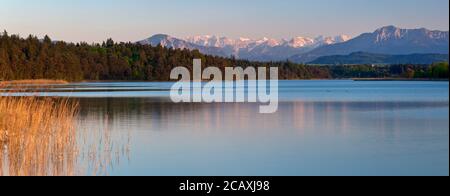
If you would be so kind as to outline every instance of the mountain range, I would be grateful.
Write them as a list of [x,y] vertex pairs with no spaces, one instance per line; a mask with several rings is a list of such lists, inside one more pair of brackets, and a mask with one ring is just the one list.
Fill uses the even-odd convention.
[[419,54],[449,54],[449,31],[433,31],[422,28],[420,29],[402,29],[392,26],[388,26],[376,30],[372,33],[365,33],[346,42],[334,44],[317,48],[309,52],[291,57],[290,60],[297,62],[305,63],[310,62],[322,56],[341,55],[348,55],[355,52],[364,52],[381,54],[394,55]]
[[157,34],[147,39],[139,41],[140,44],[146,44],[154,46],[161,45],[168,48],[185,49],[196,49],[203,53],[211,55],[226,57],[234,57],[238,59],[245,59],[255,61],[283,61],[296,54],[302,54],[322,46],[327,45],[344,42],[349,40],[350,36],[343,35],[332,37],[326,37],[320,36],[315,38],[301,37],[296,37],[289,40],[279,40],[268,38],[257,39],[257,40],[246,38],[233,39],[225,37],[211,36],[210,35],[189,37],[182,39],[163,34]]
[[244,38],[234,39],[210,35],[189,37],[181,39],[162,34],[155,35],[147,39],[137,42],[141,44],[148,44],[154,46],[160,45],[170,48],[197,50],[205,54],[227,57],[233,56],[238,59],[243,59],[255,61],[283,61],[288,59],[294,62],[301,63],[308,63],[313,62],[320,57],[342,55],[348,55],[351,57],[357,57],[354,55],[350,55],[358,52],[385,55],[434,54],[449,54],[449,31],[434,31],[423,28],[417,29],[403,29],[392,26],[387,26],[378,29],[371,33],[364,33],[354,38],[345,35],[341,35],[333,37],[326,37],[320,36],[315,38],[301,37],[301,36],[290,39],[279,40],[270,38],[255,39]]

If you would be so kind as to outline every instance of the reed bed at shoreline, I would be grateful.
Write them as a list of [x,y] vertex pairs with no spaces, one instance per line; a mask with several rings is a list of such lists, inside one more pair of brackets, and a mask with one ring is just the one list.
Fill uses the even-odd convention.
[[[87,175],[108,175],[110,166],[117,164],[123,153],[119,153],[119,148],[126,146],[112,140],[112,134],[108,127],[108,117],[101,117],[97,122],[96,126],[84,127],[86,119],[82,120],[79,115],[79,101],[75,99],[31,96],[7,96],[8,92],[13,93],[21,89],[16,88],[0,95],[0,176],[64,176]],[[97,120],[93,117],[87,118],[92,119]]]
[[[22,175],[44,176],[67,175],[74,175],[73,166],[74,161],[78,152],[76,141],[76,117],[78,110],[78,104],[67,99],[26,97],[0,97],[0,161],[1,175],[24,176]],[[7,171],[2,165],[8,165]]]

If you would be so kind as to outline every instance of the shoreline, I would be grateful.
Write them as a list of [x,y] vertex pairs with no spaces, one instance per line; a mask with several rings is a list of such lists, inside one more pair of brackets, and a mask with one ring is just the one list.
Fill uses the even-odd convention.
[[[0,81],[0,85],[49,85],[60,84],[83,83],[98,83],[119,82],[178,82],[174,80],[162,81],[158,81],[136,80],[92,80],[72,81],[44,79],[40,79],[38,80],[22,80],[4,81]],[[435,78],[437,79],[429,78],[328,78],[320,79],[317,78],[313,79],[286,79],[288,80],[283,79],[278,81],[321,81],[332,80],[341,81],[345,80],[358,81],[419,81],[442,82],[448,82],[450,79],[443,79]],[[207,81],[201,81],[204,82],[209,82]]]
[[[420,79],[400,78],[325,78],[323,79],[290,79],[284,80],[286,79],[281,79],[278,81],[324,81],[331,80],[341,81],[345,80],[360,81],[438,81],[442,82],[449,81],[449,79],[430,79],[424,78]],[[165,81],[155,81],[135,80],[84,80],[82,81],[77,81],[77,83],[94,83],[99,82],[97,83],[105,82],[178,82],[174,80],[172,81],[171,80]],[[204,82],[210,82],[208,81],[201,81]]]
[[63,80],[42,79],[41,79],[27,79],[23,80],[14,80],[0,81],[0,85],[43,85],[60,84],[69,84],[70,82]]
[[445,82],[450,80],[448,79],[441,78],[443,79],[435,78],[437,79],[429,78],[353,78],[350,80],[357,81],[428,81]]

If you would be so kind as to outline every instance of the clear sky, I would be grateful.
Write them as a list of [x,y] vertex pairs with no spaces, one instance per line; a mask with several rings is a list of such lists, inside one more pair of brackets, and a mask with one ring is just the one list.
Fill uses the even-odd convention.
[[354,36],[364,32],[369,32],[386,25],[394,25],[404,28],[413,28],[424,27],[435,30],[449,30],[449,0],[38,0],[0,0],[0,29],[5,29],[9,32],[25,36],[29,34],[40,36],[47,34],[56,40],[98,42],[110,37],[118,41],[136,41],[158,33],[164,33],[179,37],[208,34],[224,36],[235,38],[240,37],[259,38],[263,37],[284,38],[290,38],[296,36],[338,35],[343,34]]

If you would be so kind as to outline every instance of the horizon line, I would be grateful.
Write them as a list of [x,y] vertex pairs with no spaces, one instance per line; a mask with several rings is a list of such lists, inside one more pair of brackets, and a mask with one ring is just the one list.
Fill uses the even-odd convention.
[[[266,36],[258,38],[252,38],[243,36],[239,37],[232,37],[223,35],[205,34],[201,34],[186,36],[175,36],[169,33],[154,33],[147,37],[132,41],[131,40],[123,41],[119,41],[116,43],[136,43],[143,40],[148,39],[154,36],[161,35],[168,36],[182,40],[198,36],[208,36],[220,38],[226,38],[234,40],[243,39],[248,39],[253,41],[257,41],[265,38],[272,39],[279,41],[283,41],[290,40],[294,38],[300,38],[298,37],[314,39],[321,37],[327,38],[330,37],[345,36],[349,36],[350,40],[366,33],[372,33],[380,29],[390,27],[394,27],[399,29],[412,30],[416,30],[425,29],[430,31],[434,31],[449,32],[450,30],[431,29],[426,27],[405,28],[394,25],[386,25],[372,31],[368,31],[360,33],[355,36],[352,36],[348,34],[340,34],[331,36],[327,35],[305,36],[301,35],[295,36],[288,38],[275,38]],[[2,36],[5,31],[10,35],[16,35],[22,38],[25,38],[31,36],[35,37],[39,39],[43,39],[46,35],[51,38],[53,37],[48,33],[44,35],[38,35],[30,33],[23,35],[19,33],[12,33],[7,31],[7,29],[3,29],[0,33]],[[108,37],[103,40],[90,42],[92,44],[100,44],[110,39],[115,40],[111,37],[106,36]],[[86,41],[70,41],[55,39],[54,41],[62,41],[68,43],[89,43]]]

